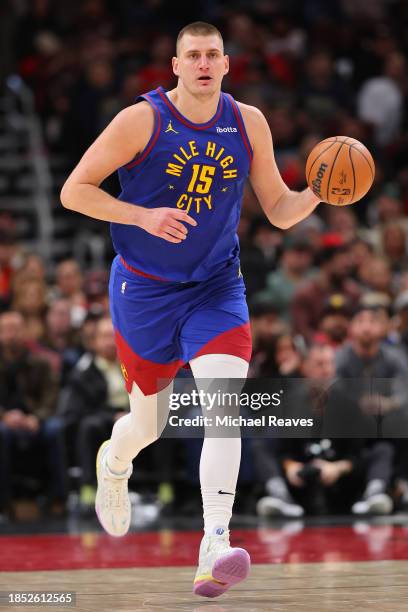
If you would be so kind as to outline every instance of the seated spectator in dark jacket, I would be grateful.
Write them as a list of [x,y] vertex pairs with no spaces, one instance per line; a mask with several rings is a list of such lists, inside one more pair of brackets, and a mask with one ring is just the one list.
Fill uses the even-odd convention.
[[[345,379],[343,389],[344,396],[349,403],[357,404],[363,414],[372,419],[378,435],[384,438],[394,438],[386,444],[392,444],[399,464],[405,466],[405,479],[408,474],[408,456],[404,437],[408,432],[408,392],[407,388],[408,366],[404,353],[399,349],[388,345],[383,341],[384,327],[382,311],[381,307],[369,306],[362,303],[352,319],[350,327],[350,342],[337,354],[337,373],[339,377]],[[389,478],[382,478],[382,482],[377,484],[378,491],[384,493],[389,485]],[[369,485],[362,500],[370,504]],[[360,506],[356,505],[354,509],[358,514]]]
[[[392,475],[394,454],[392,445],[386,441],[376,442],[370,446],[365,444],[363,439],[353,438],[295,439],[285,439],[281,456],[287,481],[294,499],[310,514],[324,514],[329,513],[342,514],[351,510],[356,515],[379,514],[388,514],[392,511],[393,503],[387,491]],[[364,493],[360,499],[362,489]]]
[[[12,480],[20,467],[25,472],[40,460],[44,461],[48,499],[51,504],[64,502],[67,493],[65,451],[62,422],[55,416],[57,389],[55,376],[47,361],[32,354],[25,344],[25,331],[24,320],[21,314],[16,312],[7,312],[0,315],[0,446],[1,450],[0,473],[0,509],[8,511],[12,495]],[[44,472],[43,465],[40,473]]]
[[[335,374],[334,353],[330,346],[313,346],[297,371],[290,383],[289,391],[285,395],[282,405],[283,412],[280,416],[293,416],[293,410],[297,411],[299,417],[305,417],[320,411],[320,403],[325,401],[326,386],[330,384]],[[304,515],[304,510],[302,506],[296,503],[290,493],[288,485],[283,476],[281,457],[287,446],[288,441],[272,437],[268,439],[260,438],[251,440],[255,468],[259,480],[263,481],[267,495],[259,500],[257,506],[257,511],[260,516],[282,515],[288,517],[298,517]],[[295,445],[303,444],[303,440],[294,440]]]
[[[331,423],[326,423],[325,412],[328,405],[338,411],[342,412],[344,395],[338,393],[334,383],[335,371],[334,349],[328,346],[313,346],[303,364],[302,370],[306,382],[302,385],[300,379],[290,398],[285,398],[290,408],[298,406],[300,411],[304,413],[312,411],[315,416],[316,426],[312,435],[322,430],[319,437],[295,437],[282,439],[279,451],[279,457],[286,480],[287,492],[284,501],[303,507],[310,514],[340,513],[347,512],[352,505],[353,513],[360,514],[375,513],[386,514],[392,511],[392,502],[386,491],[391,479],[393,466],[393,446],[386,441],[376,442],[368,447],[364,439],[329,437],[328,433],[323,437],[323,427],[327,430]],[[283,500],[282,494],[270,487],[268,491],[269,495],[258,503],[259,514],[271,514],[271,509],[278,505],[276,500]],[[360,501],[354,503],[364,489],[366,493]]]
[[128,411],[129,407],[128,399],[119,362],[117,360],[113,326],[110,318],[103,317],[96,324],[94,354],[88,353],[84,354],[75,367],[68,383],[61,393],[59,412],[63,418],[66,425],[76,437],[76,460],[82,471],[81,482],[80,501],[84,511],[93,505],[96,489],[96,478],[95,463],[97,451],[101,443],[110,436],[113,424],[120,417]]

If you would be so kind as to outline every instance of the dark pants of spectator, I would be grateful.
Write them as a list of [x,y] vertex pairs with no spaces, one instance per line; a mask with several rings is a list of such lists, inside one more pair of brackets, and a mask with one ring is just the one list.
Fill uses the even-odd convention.
[[42,476],[45,468],[45,473],[47,477],[45,491],[50,500],[64,500],[67,495],[67,472],[65,446],[62,421],[57,417],[52,417],[41,423],[39,430],[35,432],[12,429],[0,422],[0,507],[6,508],[12,498],[12,486],[17,477],[27,473],[31,473],[34,466]]
[[384,481],[387,488],[390,484],[393,471],[394,450],[391,443],[384,441],[380,441],[362,450],[360,455],[354,462],[354,468],[352,472],[339,478],[337,482],[330,486],[325,486],[316,479],[308,483],[303,487],[291,487],[290,489],[296,501],[302,505],[308,514],[341,513],[349,512],[351,505],[362,496],[369,481],[378,479]]
[[253,458],[255,478],[257,482],[264,484],[270,479],[276,477],[284,477],[281,469],[279,460],[280,440],[276,438],[253,438],[249,440]]
[[395,475],[397,479],[402,479],[408,482],[408,442],[407,438],[396,438],[389,441],[393,446],[395,450]]
[[95,415],[85,416],[78,425],[76,452],[77,458],[77,462],[80,467],[82,472],[81,481],[81,485],[96,485],[96,457],[99,447],[104,441],[110,437],[114,421],[113,417],[111,413],[100,413]]

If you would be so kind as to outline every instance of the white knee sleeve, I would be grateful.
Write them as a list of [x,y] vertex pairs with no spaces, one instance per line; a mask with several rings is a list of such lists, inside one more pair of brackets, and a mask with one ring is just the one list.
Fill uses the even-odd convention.
[[130,402],[130,413],[117,420],[113,428],[107,461],[111,470],[115,472],[122,472],[126,470],[130,463],[142,449],[156,440],[161,434],[166,424],[169,411],[169,396],[173,389],[173,382],[157,394],[146,396],[134,382],[129,398]]
[[238,378],[245,379],[247,376],[249,364],[243,359],[232,355],[224,354],[208,354],[196,358],[190,361],[190,365],[195,379],[221,379]]

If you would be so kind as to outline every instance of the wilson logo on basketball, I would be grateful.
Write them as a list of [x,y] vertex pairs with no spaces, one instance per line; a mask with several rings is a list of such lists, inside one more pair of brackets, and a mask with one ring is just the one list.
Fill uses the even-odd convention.
[[313,188],[313,192],[319,197],[321,197],[321,186],[324,175],[326,170],[328,166],[328,164],[322,163],[319,168],[316,177],[312,182]]
[[330,190],[333,195],[335,195],[346,196],[351,194],[352,192],[353,191],[349,188],[342,188],[334,187]]

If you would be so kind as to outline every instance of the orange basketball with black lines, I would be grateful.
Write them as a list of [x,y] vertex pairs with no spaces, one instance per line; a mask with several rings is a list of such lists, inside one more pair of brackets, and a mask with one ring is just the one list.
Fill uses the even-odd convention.
[[308,156],[306,167],[306,179],[309,186],[316,195],[324,202],[334,205],[341,206],[354,203],[361,199],[369,190],[373,182],[375,173],[375,166],[373,158],[367,148],[358,140],[344,136],[337,136],[327,138],[316,145]]

